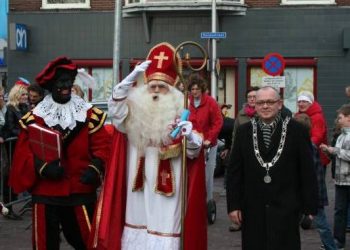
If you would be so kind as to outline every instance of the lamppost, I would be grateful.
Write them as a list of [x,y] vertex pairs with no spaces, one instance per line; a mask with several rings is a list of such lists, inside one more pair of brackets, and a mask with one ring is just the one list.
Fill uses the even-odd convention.
[[122,9],[122,4],[124,1],[119,0],[115,0],[115,7],[114,34],[113,55],[113,84],[117,84],[119,81],[119,73],[120,53],[120,37],[121,33]]

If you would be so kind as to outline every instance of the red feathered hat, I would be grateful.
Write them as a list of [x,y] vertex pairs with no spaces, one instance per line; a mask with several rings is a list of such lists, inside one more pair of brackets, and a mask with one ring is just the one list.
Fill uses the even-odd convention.
[[62,68],[60,69],[65,69],[72,72],[74,76],[75,77],[77,73],[77,65],[72,62],[71,60],[64,56],[61,56],[48,63],[42,71],[37,75],[35,79],[38,84],[42,87],[47,88],[47,84],[54,79],[57,69]]
[[[147,81],[145,82],[149,82],[152,80],[160,80],[165,82],[173,86],[174,86],[177,80],[177,75],[175,65],[173,61],[174,54],[176,49],[169,43],[164,42],[159,44],[158,44],[151,49],[148,55],[146,60],[150,60],[152,61],[150,65],[146,70],[145,74]],[[178,62],[180,62],[180,58],[178,56]]]

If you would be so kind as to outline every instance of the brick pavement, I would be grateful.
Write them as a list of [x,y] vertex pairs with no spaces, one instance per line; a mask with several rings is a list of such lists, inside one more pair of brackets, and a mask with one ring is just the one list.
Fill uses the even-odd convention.
[[[222,190],[223,178],[216,178],[214,184],[214,197],[216,201],[217,209],[217,218],[214,224],[208,227],[208,250],[226,250],[228,249],[237,250],[241,249],[240,240],[240,232],[229,232],[228,230],[229,222],[226,213],[226,198],[219,195]],[[0,250],[27,250],[31,249],[31,217],[30,213],[26,213],[23,217],[23,221],[14,221],[5,219],[0,215]],[[316,230],[309,230],[305,231],[301,230],[302,246],[302,250],[318,250],[321,243],[318,234]],[[334,187],[328,172],[328,182],[330,202],[331,206],[326,209],[329,221],[333,225],[333,216],[334,192]],[[63,241],[61,248],[62,250],[72,249]],[[347,237],[347,242],[350,242],[350,233]],[[349,247],[345,249],[350,249]]]

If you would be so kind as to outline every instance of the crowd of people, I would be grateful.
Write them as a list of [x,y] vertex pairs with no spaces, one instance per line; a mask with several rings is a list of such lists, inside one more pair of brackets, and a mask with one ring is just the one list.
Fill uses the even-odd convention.
[[[48,63],[36,77],[33,84],[21,77],[13,86],[5,102],[5,90],[0,87],[0,121],[1,167],[5,169],[6,156],[12,160],[11,169],[1,178],[4,188],[3,203],[7,203],[19,193],[31,193],[33,249],[60,249],[60,232],[74,249],[116,249],[207,250],[207,202],[213,198],[212,187],[217,158],[221,160],[224,173],[229,231],[241,231],[243,250],[301,249],[299,228],[309,229],[312,223],[319,233],[323,248],[329,250],[344,250],[350,207],[350,104],[338,108],[332,143],[328,143],[327,124],[321,107],[311,91],[300,91],[297,95],[298,111],[294,114],[284,106],[280,91],[270,86],[247,88],[245,95],[246,101],[233,120],[227,115],[230,105],[218,102],[207,93],[208,83],[203,74],[191,73],[186,83],[180,82],[177,73],[182,65],[173,63],[175,49],[170,43],[160,43],[151,49],[145,61],[135,67],[131,73],[115,85],[108,101],[108,114],[112,124],[105,125],[107,114],[84,100],[84,93],[79,86],[74,84],[78,71],[77,66],[67,57],[59,57]],[[53,132],[59,140],[53,145],[59,153],[55,159],[48,159],[33,148],[33,141],[48,142],[33,133],[33,127],[43,133]],[[328,166],[332,166],[332,176],[335,182],[334,228],[330,226],[324,207],[329,205],[325,178]],[[19,219],[9,206],[8,218]],[[185,94],[189,93],[188,107],[184,106]],[[10,145],[5,144],[12,138],[16,138]],[[219,140],[224,145],[218,152]],[[137,82],[144,74],[144,82]]]

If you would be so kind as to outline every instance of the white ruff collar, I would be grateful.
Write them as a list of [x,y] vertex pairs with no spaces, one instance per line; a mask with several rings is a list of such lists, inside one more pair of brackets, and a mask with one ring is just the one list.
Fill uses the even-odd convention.
[[34,114],[42,118],[49,127],[54,127],[52,126],[60,125],[64,129],[68,128],[71,130],[75,128],[77,122],[84,122],[87,116],[87,112],[92,106],[91,104],[87,103],[82,99],[76,95],[72,94],[70,101],[64,104],[61,104],[54,101],[51,94],[48,94],[33,110],[33,114]]

